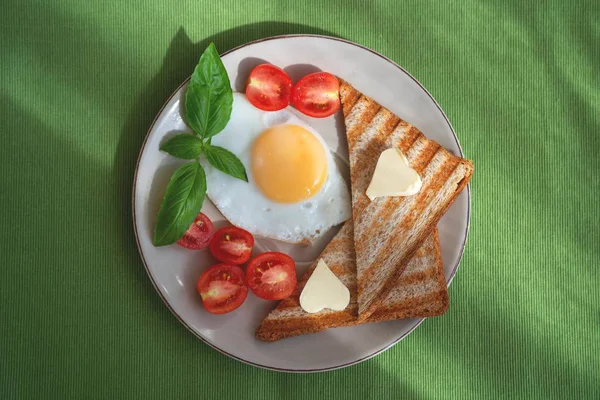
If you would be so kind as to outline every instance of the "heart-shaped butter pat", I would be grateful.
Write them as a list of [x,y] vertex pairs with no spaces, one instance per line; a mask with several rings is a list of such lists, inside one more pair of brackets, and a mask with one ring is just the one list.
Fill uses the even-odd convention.
[[397,148],[391,148],[382,152],[379,158],[370,184],[366,192],[366,194],[371,201],[378,197],[391,196],[407,196],[416,194],[420,189],[422,185],[421,179],[418,173],[410,167],[407,159]]
[[300,296],[300,304],[303,310],[309,313],[315,313],[327,308],[332,310],[339,311],[344,310],[348,305],[350,301],[350,293],[348,289],[329,268],[323,259],[319,259],[317,266],[308,280]]

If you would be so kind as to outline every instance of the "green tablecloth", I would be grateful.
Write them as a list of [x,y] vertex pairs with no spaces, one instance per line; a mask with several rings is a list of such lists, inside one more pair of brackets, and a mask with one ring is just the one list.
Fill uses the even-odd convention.
[[[0,145],[0,398],[144,398],[328,398],[332,399],[397,398],[600,398],[600,4],[596,1],[579,2],[467,1],[462,2],[416,1],[254,1],[58,1],[4,0],[0,12],[0,115],[2,123]],[[452,305],[446,316],[429,320],[394,348],[367,362],[332,373],[293,375],[260,370],[234,361],[209,348],[178,323],[156,294],[138,256],[132,228],[131,189],[137,154],[150,123],[171,92],[190,74],[205,44],[214,40],[221,52],[251,40],[284,33],[315,33],[339,36],[378,50],[403,66],[427,87],[451,119],[467,156],[475,161],[476,171],[472,184],[473,212],[469,239],[461,268],[450,290]]]

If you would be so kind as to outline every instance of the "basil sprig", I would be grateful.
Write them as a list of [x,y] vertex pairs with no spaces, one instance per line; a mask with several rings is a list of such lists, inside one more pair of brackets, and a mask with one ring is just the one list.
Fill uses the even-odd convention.
[[227,72],[213,43],[211,43],[202,55],[191,77],[185,97],[185,107],[187,124],[201,137],[207,139],[215,135],[224,129],[228,122],[232,111],[233,95]]
[[166,193],[158,213],[158,217],[154,235],[154,245],[159,246],[173,243],[180,239],[192,223],[200,210],[204,200],[207,186],[205,173],[202,167],[199,163],[195,162],[186,164],[177,169],[171,178],[167,186]]
[[160,150],[161,150],[175,157],[182,159],[197,159],[202,154],[203,142],[198,136],[187,134],[179,134],[179,135],[172,137],[161,145]]
[[183,165],[174,173],[169,182],[158,215],[154,233],[154,246],[162,246],[172,244],[182,237],[200,211],[205,197],[207,188],[205,171],[198,161],[202,154],[213,167],[229,175],[247,182],[248,178],[244,166],[236,155],[221,147],[210,145],[211,138],[223,130],[229,121],[232,109],[233,95],[228,75],[213,43],[211,43],[202,55],[193,73],[185,95],[185,119],[189,127],[194,131],[194,135],[182,133],[169,139],[161,145],[160,149],[177,158],[195,161]]
[[240,161],[237,156],[226,149],[218,146],[206,145],[204,148],[204,155],[210,164],[217,169],[227,174],[244,181],[248,181],[244,165]]

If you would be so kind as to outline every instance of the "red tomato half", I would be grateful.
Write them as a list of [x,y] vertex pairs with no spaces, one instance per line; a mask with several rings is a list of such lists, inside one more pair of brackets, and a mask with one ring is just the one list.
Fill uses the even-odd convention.
[[224,264],[217,264],[206,270],[200,277],[197,283],[197,290],[202,298],[203,305],[208,312],[215,314],[224,314],[232,311],[238,308],[245,300],[247,296],[248,290],[244,280],[244,274],[241,268],[237,266]]
[[339,81],[334,75],[324,72],[318,72],[307,75],[300,79],[292,89],[291,104],[301,112],[309,116],[319,118],[327,117],[335,113],[340,108],[339,87]]
[[267,252],[261,254],[250,261],[246,273],[248,285],[255,295],[261,298],[269,300],[281,300],[291,295],[295,289],[297,284],[296,265],[293,259],[285,254],[277,252]]
[[182,238],[176,243],[185,248],[195,250],[205,249],[209,244],[215,229],[210,219],[204,213],[199,213]]
[[249,77],[246,88],[246,95],[251,104],[260,109],[266,111],[276,111],[286,108],[290,102],[290,96],[292,88],[292,80],[286,72],[276,66],[269,64],[261,64],[253,69]]
[[252,234],[240,228],[231,226],[219,229],[215,233],[210,243],[209,248],[214,257],[225,263],[238,265],[246,262],[251,256],[254,240]]

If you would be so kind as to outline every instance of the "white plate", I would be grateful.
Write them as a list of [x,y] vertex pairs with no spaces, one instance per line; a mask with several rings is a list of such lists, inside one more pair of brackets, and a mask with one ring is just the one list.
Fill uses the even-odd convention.
[[[168,180],[181,161],[159,151],[159,144],[177,131],[189,131],[182,119],[182,100],[187,85],[186,81],[170,98],[153,123],[142,147],[137,166],[133,194],[134,225],[140,253],[148,274],[165,304],[188,329],[207,344],[233,358],[260,367],[289,372],[315,372],[345,367],[365,360],[389,348],[410,333],[421,323],[423,319],[409,319],[345,328],[269,343],[260,342],[253,336],[256,328],[276,303],[259,299],[250,293],[245,303],[233,313],[222,316],[211,315],[204,310],[195,289],[196,282],[203,270],[216,261],[206,252],[185,250],[176,245],[157,248],[152,245],[152,234],[157,214]],[[416,80],[394,62],[371,50],[344,40],[322,36],[295,35],[270,38],[246,44],[224,54],[222,58],[235,91],[242,91],[249,72],[257,64],[269,62],[285,69],[295,81],[305,74],[319,69],[338,75],[404,119],[420,128],[426,136],[437,141],[455,154],[462,155],[462,151],[450,123],[434,99]],[[449,283],[454,275],[461,259],[468,231],[470,212],[470,192],[468,188],[458,198],[439,224],[441,246],[446,278]],[[343,165],[348,159],[342,115],[324,119],[313,119],[297,114],[319,131]],[[328,239],[334,234],[333,229],[326,239],[308,248],[257,239],[257,253],[267,249],[287,252],[297,260],[300,276],[324,247]],[[202,209],[219,227],[227,223],[207,198]]]

